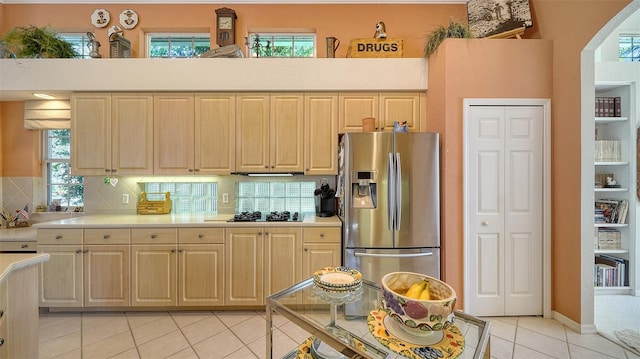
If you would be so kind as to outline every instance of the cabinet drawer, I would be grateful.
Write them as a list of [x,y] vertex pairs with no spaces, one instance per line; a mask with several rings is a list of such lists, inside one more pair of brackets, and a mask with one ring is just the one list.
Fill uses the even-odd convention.
[[324,242],[341,243],[341,227],[304,227],[303,230],[303,243],[318,242]]
[[36,242],[30,241],[14,241],[10,242],[0,242],[0,252],[36,252]]
[[177,228],[149,228],[139,229],[135,228],[131,230],[131,244],[177,244]]
[[224,243],[224,228],[178,228],[178,235],[179,243],[220,243]]
[[84,244],[130,244],[130,229],[106,229],[84,229]]
[[83,229],[37,229],[37,240],[38,244],[82,244],[83,238]]

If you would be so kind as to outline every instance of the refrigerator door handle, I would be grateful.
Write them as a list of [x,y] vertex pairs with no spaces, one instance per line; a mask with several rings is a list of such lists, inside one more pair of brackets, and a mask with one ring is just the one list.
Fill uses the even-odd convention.
[[396,214],[395,225],[395,229],[398,230],[400,229],[402,213],[401,214],[402,204],[402,177],[401,164],[400,153],[396,153],[396,159],[395,164],[396,162],[395,170],[396,168],[395,181],[395,189],[396,193],[395,208]]
[[394,163],[393,153],[389,153],[388,156],[387,172],[387,176],[389,183],[387,191],[387,201],[388,205],[387,209],[388,219],[388,230],[394,230],[395,228],[394,217],[395,219],[395,194],[393,189],[395,188]]
[[367,257],[390,258],[402,258],[421,257],[432,256],[434,252],[422,252],[418,253],[400,254],[392,254],[370,253],[356,252],[353,254],[357,257]]

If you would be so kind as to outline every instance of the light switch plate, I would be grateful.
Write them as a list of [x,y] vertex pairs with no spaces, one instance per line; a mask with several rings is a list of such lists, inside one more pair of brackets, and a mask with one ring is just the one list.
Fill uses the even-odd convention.
[[223,203],[227,203],[229,202],[229,198],[228,193],[223,193],[222,196],[222,201]]

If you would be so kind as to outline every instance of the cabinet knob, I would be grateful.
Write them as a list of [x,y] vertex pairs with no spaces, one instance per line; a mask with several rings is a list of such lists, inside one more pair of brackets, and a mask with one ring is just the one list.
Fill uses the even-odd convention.
[[258,232],[258,235],[262,235],[262,232]]
[[304,251],[307,252],[308,250],[308,248],[304,248]]
[[103,234],[103,239],[105,239],[105,240],[110,238],[110,235],[109,234],[105,234],[104,236]]
[[0,337],[0,346],[2,346],[4,344],[5,340],[4,338]]
[[112,174],[113,173],[117,172],[117,169],[111,169]]
[[57,240],[59,240],[63,238],[62,235],[56,235],[55,238]]
[[77,254],[78,254],[82,252],[83,251],[79,249],[74,252]]
[[265,232],[265,235],[269,235],[269,232]]
[[194,170],[190,168],[189,167],[188,172],[193,172]]
[[4,311],[0,309],[0,317],[1,319],[4,315]]
[[204,235],[202,234],[198,234],[198,238],[200,239],[204,238]]
[[171,249],[171,253],[175,253],[176,251],[176,249]]
[[108,173],[110,172],[110,169],[105,169],[105,172]]
[[84,252],[82,253],[88,253],[89,252],[88,249],[86,249],[82,251]]
[[272,165],[271,167],[272,169],[276,167]]
[[195,172],[199,172],[200,170],[196,168],[197,169],[194,169]]
[[181,253],[185,250],[182,249],[178,249],[178,252]]
[[266,165],[263,167],[267,169],[270,167]]
[[151,233],[150,238],[153,239],[157,238],[157,235],[156,234],[152,234]]
[[322,238],[324,238],[324,233],[321,233],[320,236]]
[[489,222],[487,221],[483,221],[482,224],[482,226],[488,226],[489,224]]
[[[27,248],[30,246],[27,244],[23,244],[22,243],[21,248]],[[1,318],[1,313],[0,316]]]

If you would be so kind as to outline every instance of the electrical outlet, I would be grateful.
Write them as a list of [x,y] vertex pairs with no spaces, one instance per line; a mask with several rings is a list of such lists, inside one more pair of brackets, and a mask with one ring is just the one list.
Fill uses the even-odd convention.
[[223,193],[222,196],[222,201],[223,203],[227,203],[229,202],[229,198],[228,193]]
[[128,204],[129,202],[129,194],[122,194],[122,204]]

